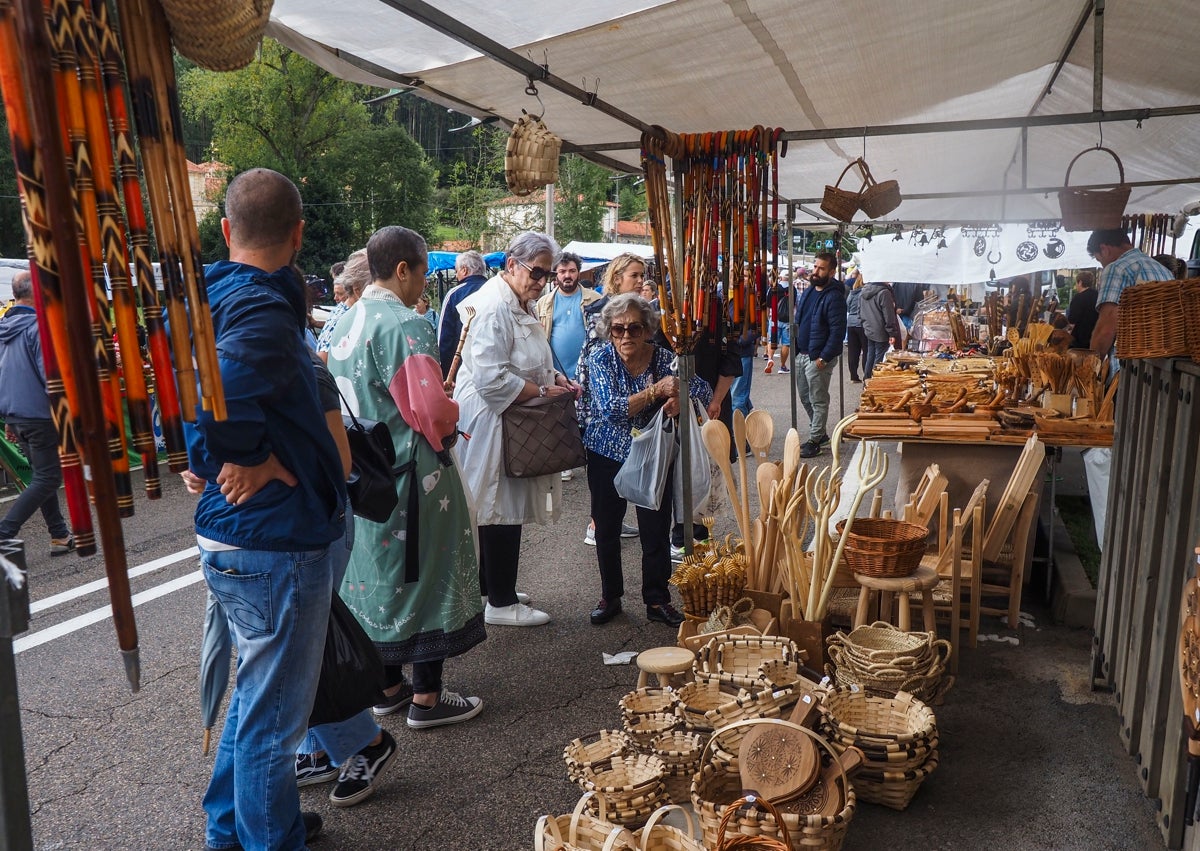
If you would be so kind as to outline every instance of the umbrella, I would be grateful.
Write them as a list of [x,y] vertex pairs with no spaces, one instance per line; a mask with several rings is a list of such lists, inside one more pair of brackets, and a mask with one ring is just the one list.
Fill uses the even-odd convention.
[[200,661],[200,702],[204,729],[203,754],[208,755],[210,747],[211,734],[222,699],[228,685],[231,657],[232,641],[225,612],[217,598],[209,592],[204,624]]

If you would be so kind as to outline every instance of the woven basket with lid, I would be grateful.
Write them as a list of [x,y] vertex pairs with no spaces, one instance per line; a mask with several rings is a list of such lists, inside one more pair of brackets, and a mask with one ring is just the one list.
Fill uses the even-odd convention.
[[515,195],[524,196],[557,182],[561,139],[548,130],[541,118],[524,113],[514,126],[507,143],[505,161],[505,174],[508,187]]
[[268,23],[274,0],[160,0],[171,30],[172,40],[179,53],[205,69],[216,71],[232,71],[246,67],[253,59]]

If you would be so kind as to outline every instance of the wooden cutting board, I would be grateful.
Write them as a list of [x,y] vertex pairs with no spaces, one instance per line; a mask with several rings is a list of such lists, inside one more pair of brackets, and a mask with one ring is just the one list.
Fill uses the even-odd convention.
[[744,794],[755,794],[772,802],[794,799],[812,789],[820,775],[820,761],[817,748],[810,737],[799,731],[773,724],[755,725],[744,737],[739,750],[739,769]]

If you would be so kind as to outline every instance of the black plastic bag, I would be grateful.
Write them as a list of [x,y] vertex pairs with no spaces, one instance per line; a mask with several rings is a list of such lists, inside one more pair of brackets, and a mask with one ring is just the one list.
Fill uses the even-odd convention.
[[335,593],[332,599],[330,615],[317,692],[308,726],[345,721],[363,710],[386,701],[382,691],[386,687],[384,664],[378,650],[341,598]]

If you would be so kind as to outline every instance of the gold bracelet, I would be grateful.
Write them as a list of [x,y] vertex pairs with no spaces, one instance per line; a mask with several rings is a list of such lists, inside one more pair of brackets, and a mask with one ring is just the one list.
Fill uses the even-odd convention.
[[654,402],[657,397],[657,393],[655,385],[651,384],[647,389],[650,398],[650,402]]

